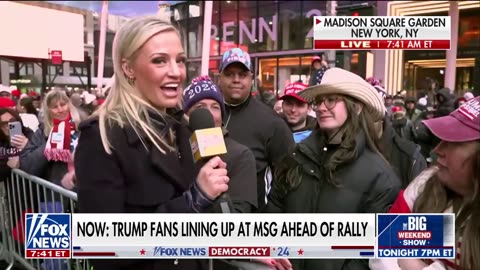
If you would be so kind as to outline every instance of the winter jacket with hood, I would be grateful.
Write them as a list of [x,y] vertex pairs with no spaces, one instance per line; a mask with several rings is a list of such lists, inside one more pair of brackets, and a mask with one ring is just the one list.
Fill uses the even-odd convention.
[[[400,189],[400,181],[388,163],[379,155],[370,150],[366,143],[366,138],[363,132],[357,135],[355,148],[356,157],[351,161],[339,166],[333,173],[333,178],[341,185],[337,187],[327,182],[324,177],[324,165],[340,145],[328,144],[318,128],[307,139],[296,145],[295,150],[283,159],[275,182],[273,182],[266,211],[273,213],[379,213],[386,212],[394,201]],[[358,270],[369,269],[368,260],[350,259],[332,259],[312,260],[291,260],[294,270]],[[296,179],[300,181],[292,187],[289,182]]]
[[[450,93],[450,89],[446,88],[441,88],[443,89],[438,90],[436,94],[436,98],[437,104],[435,117],[439,117],[448,115],[452,112],[454,111],[454,106],[455,96]],[[439,100],[441,96],[443,100]]]

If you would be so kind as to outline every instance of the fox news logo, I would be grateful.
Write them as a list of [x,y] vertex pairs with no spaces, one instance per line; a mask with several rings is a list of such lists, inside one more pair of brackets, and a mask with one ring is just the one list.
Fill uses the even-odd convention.
[[55,251],[70,251],[71,247],[70,232],[71,220],[69,214],[26,214],[26,226],[25,231],[26,239],[25,246],[28,254],[46,253],[43,251],[47,251],[45,256],[50,257],[49,254],[60,254]]

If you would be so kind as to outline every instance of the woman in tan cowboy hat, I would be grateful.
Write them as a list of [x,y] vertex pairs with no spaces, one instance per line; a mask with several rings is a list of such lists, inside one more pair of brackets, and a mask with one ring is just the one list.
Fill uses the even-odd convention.
[[[333,68],[326,71],[318,84],[302,91],[298,94],[312,104],[317,116],[318,128],[307,138],[296,146],[289,156],[285,157],[279,166],[269,195],[268,212],[302,213],[372,213],[385,212],[394,201],[400,189],[400,182],[393,170],[380,152],[379,145],[381,122],[386,112],[382,99],[371,85],[357,75],[339,68]],[[307,270],[314,269],[334,270],[347,269],[369,269],[367,260],[330,259],[320,260],[292,260],[293,269]]]

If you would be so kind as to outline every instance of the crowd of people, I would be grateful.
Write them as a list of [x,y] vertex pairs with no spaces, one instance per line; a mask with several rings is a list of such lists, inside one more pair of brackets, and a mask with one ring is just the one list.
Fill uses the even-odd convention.
[[[0,142],[6,150],[0,166],[3,180],[13,167],[77,192],[79,213],[203,213],[219,212],[218,197],[228,192],[233,213],[366,213],[451,212],[457,215],[456,235],[461,249],[456,260],[363,260],[341,259],[306,260],[257,260],[276,269],[325,269],[329,270],[366,269],[480,269],[480,174],[480,98],[468,93],[462,98],[456,99],[448,88],[439,90],[432,101],[425,95],[417,99],[403,94],[392,96],[373,78],[365,79],[341,68],[329,68],[320,56],[312,59],[312,71],[308,85],[298,82],[287,85],[278,102],[264,102],[264,96],[252,96],[253,73],[250,55],[237,47],[224,53],[219,67],[220,75],[217,83],[204,76],[195,79],[184,89],[186,56],[177,30],[171,24],[156,17],[138,17],[126,22],[116,34],[113,46],[114,78],[105,101],[87,93],[72,93],[59,89],[52,90],[42,98],[34,94],[21,97],[0,96]],[[208,109],[217,127],[222,127],[228,154],[195,164],[191,153],[188,117],[198,108]],[[206,262],[198,260],[92,260],[95,269],[206,269]],[[22,134],[10,136],[8,127],[11,122],[22,122]],[[215,261],[217,269],[234,269],[225,262]]]

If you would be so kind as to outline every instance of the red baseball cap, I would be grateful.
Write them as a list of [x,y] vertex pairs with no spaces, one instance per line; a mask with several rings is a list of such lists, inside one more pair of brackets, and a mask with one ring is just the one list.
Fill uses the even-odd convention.
[[425,120],[423,122],[431,131],[434,135],[444,141],[451,142],[464,142],[480,140],[480,96],[469,101],[447,116]]
[[311,61],[311,65],[314,65],[312,64],[316,61],[322,61],[322,58],[319,56],[316,56],[312,57]]
[[307,103],[307,101],[303,98],[298,95],[298,91],[299,92],[307,88],[308,86],[302,83],[298,82],[297,83],[293,83],[286,86],[284,91],[284,95],[279,99],[283,100],[287,97],[292,97],[304,103]]
[[11,108],[16,106],[15,102],[11,99],[6,97],[0,97],[0,108]]

